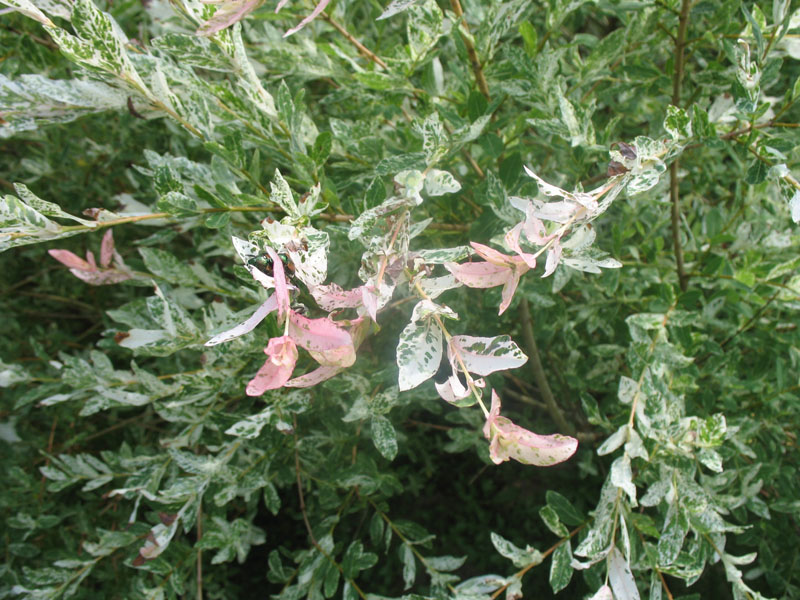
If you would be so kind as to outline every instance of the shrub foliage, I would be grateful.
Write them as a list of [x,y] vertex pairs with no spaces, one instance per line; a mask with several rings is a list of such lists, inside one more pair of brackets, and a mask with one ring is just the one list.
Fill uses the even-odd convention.
[[2,0],[0,68],[0,233],[3,333],[0,349],[0,433],[5,560],[0,570],[1,598],[274,598],[281,600],[559,597],[601,600],[798,597],[800,335],[798,125],[800,11],[791,0],[485,0],[297,1],[217,0]]

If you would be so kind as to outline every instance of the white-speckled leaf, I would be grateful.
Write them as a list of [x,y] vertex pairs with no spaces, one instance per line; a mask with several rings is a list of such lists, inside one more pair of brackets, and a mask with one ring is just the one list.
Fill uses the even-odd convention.
[[437,324],[431,319],[425,319],[409,323],[401,333],[397,349],[397,362],[399,369],[399,387],[401,391],[409,390],[419,385],[431,377],[438,371],[442,355],[442,333]]
[[278,205],[291,217],[295,217],[299,216],[297,206],[291,189],[279,171],[276,169],[273,180],[270,185],[271,191],[270,200]]
[[38,21],[46,26],[54,26],[53,22],[36,6],[28,0],[0,0],[0,4],[6,5],[14,9],[28,17]]
[[385,8],[383,12],[376,20],[381,20],[389,18],[406,10],[420,0],[392,0],[389,5]]
[[0,125],[0,137],[9,137],[22,131],[33,130],[44,124],[68,122],[87,114],[123,108],[126,104],[126,94],[103,83],[85,80],[53,80],[39,74],[23,74],[13,80],[0,73],[0,106],[3,106],[3,118],[5,122]]
[[373,443],[384,458],[391,461],[396,455],[398,451],[397,435],[394,427],[387,417],[380,415],[373,415],[371,419],[371,427]]
[[456,355],[460,357],[469,372],[484,376],[500,370],[514,369],[526,363],[527,357],[507,334],[494,337],[478,337],[462,335],[452,337],[448,349],[448,355],[454,371],[460,370]]
[[432,169],[426,174],[425,181],[425,191],[430,196],[440,196],[446,194],[458,192],[461,188],[461,184],[457,181],[453,175],[446,171]]
[[621,553],[616,547],[613,547],[609,555],[608,562],[608,571],[609,581],[613,590],[615,600],[641,600],[630,566]]

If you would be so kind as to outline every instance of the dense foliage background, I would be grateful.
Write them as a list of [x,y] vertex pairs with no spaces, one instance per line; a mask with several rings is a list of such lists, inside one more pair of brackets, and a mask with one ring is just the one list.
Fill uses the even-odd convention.
[[[300,31],[284,38],[315,6],[296,0],[283,7],[235,0],[218,5],[187,1],[2,0],[12,8],[0,17],[0,203],[0,433],[4,559],[0,571],[0,598],[212,598],[451,597],[463,600],[495,597],[694,598],[800,598],[800,482],[797,477],[800,373],[800,290],[798,149],[800,18],[796,1],[685,0],[392,1],[335,0]],[[523,276],[509,308],[499,315],[500,289],[453,288],[440,297],[461,319],[446,321],[452,335],[511,336],[529,358],[522,368],[490,374],[486,384],[503,398],[503,413],[528,430],[576,436],[581,445],[571,460],[550,468],[490,460],[482,410],[440,400],[432,380],[400,393],[396,353],[420,294],[407,278],[446,275],[442,261],[467,261],[469,241],[504,248],[504,235],[523,217],[513,197],[532,199],[542,215],[547,190],[523,169],[567,190],[608,188],[621,194],[571,245],[548,277],[544,263]],[[206,348],[205,341],[248,317],[267,296],[237,257],[231,236],[266,243],[260,220],[269,217],[329,234],[328,280],[353,289],[399,256],[408,267],[391,275],[396,286],[361,343],[355,365],[318,386],[249,396],[244,389],[262,365],[268,338],[282,334],[274,316],[235,341]],[[355,217],[397,198],[407,201],[389,222],[407,223],[405,248]],[[100,268],[70,271],[47,253],[55,248],[94,254]],[[308,193],[317,215],[297,217],[279,199],[281,174],[297,199]],[[317,317],[325,314],[303,288],[292,304]],[[213,33],[215,10],[247,17],[229,26]],[[100,242],[112,230],[118,256],[109,264]],[[436,166],[444,184],[414,187]],[[298,373],[315,366],[301,354]]]

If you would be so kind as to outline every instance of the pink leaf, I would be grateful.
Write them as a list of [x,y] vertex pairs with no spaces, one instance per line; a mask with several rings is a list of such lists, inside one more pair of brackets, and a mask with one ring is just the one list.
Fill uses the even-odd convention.
[[203,36],[211,36],[241,20],[260,6],[264,0],[231,0],[221,4],[213,16],[199,27],[196,33]]
[[475,263],[445,263],[445,268],[460,282],[469,287],[476,288],[490,288],[505,284],[511,275],[511,268],[487,262],[477,262]]
[[474,242],[470,243],[478,254],[488,262],[484,263],[463,263],[459,265],[448,263],[444,265],[459,281],[470,287],[493,287],[497,285],[504,285],[502,296],[503,300],[499,308],[499,314],[503,313],[509,306],[518,285],[520,277],[531,268],[531,265],[535,266],[535,258],[531,255],[526,254],[519,249],[518,242],[519,231],[511,230],[511,242],[515,243],[520,252],[520,256],[512,256],[504,254],[487,246]]
[[78,278],[91,285],[107,285],[119,283],[126,280],[132,279],[133,275],[129,273],[112,269],[100,271],[102,270],[89,271],[74,269],[70,269],[70,272]]
[[289,380],[285,385],[285,387],[307,388],[316,385],[333,377],[342,371],[344,367],[325,366],[321,366],[316,369],[306,374]]
[[283,336],[270,339],[268,347],[264,350],[268,357],[264,364],[253,379],[248,384],[246,390],[247,395],[254,396],[262,395],[265,391],[282,387],[290,378],[298,357],[298,352],[295,342],[288,336]]
[[520,258],[522,258],[530,269],[534,269],[536,266],[536,259],[532,254],[526,253],[523,251],[519,244],[519,238],[524,226],[524,223],[519,223],[505,235],[505,241],[512,250],[517,253]]
[[479,256],[492,263],[498,265],[512,266],[514,263],[513,257],[504,254],[488,246],[475,242],[470,242],[470,244]]
[[275,287],[275,294],[277,302],[278,316],[278,320],[279,324],[283,324],[290,305],[288,290],[283,264],[278,254],[271,247],[267,247],[267,252],[273,262],[273,276]]
[[290,336],[296,341],[298,345],[309,351],[321,353],[345,347],[349,347],[354,353],[352,338],[348,332],[328,318],[310,319],[291,310],[289,317],[290,321],[289,328]]
[[72,252],[67,250],[54,249],[47,251],[51,256],[63,264],[73,269],[88,271],[92,270],[92,266],[90,264],[79,257]]
[[211,346],[226,342],[241,336],[251,331],[271,312],[277,308],[277,302],[274,294],[265,302],[244,322],[234,327],[215,336],[206,342],[204,346]]
[[329,312],[337,309],[350,308],[354,308],[362,305],[363,301],[362,296],[363,286],[350,290],[345,290],[333,282],[331,285],[321,285],[309,287],[310,291],[320,308]]
[[114,253],[114,248],[113,231],[109,228],[103,237],[101,245],[100,261],[101,267],[107,268],[111,263]]
[[533,214],[534,209],[530,202],[526,211],[526,219],[523,226],[523,230],[528,240],[532,243],[541,246],[546,244],[555,234],[548,235],[545,227],[542,221]]
[[306,25],[315,19],[326,7],[329,4],[330,0],[321,0],[314,9],[311,14],[306,17],[296,26],[292,28],[285,33],[283,37],[287,37],[295,33],[301,29]]
[[520,270],[514,269],[512,272],[512,276],[507,280],[502,291],[502,301],[499,307],[499,314],[502,314],[509,306],[512,300],[520,279],[521,274]]
[[496,464],[512,459],[525,464],[531,464],[539,466],[550,466],[564,461],[571,457],[577,449],[578,443],[576,439],[562,434],[542,435],[534,433],[515,424],[507,418],[500,416],[501,403],[497,394],[493,389],[491,411],[484,428],[484,436],[490,440],[490,458]]

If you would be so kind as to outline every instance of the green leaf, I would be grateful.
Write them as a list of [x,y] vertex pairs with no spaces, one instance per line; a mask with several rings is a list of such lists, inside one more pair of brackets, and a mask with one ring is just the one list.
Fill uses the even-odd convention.
[[230,222],[230,212],[220,212],[218,213],[212,213],[207,215],[204,222],[206,227],[213,229],[220,229],[226,227]]
[[320,166],[324,164],[331,152],[333,139],[333,135],[328,131],[322,131],[317,137],[314,143],[312,154],[312,158],[317,165]]
[[526,53],[532,58],[536,56],[538,49],[538,36],[535,27],[528,21],[523,21],[518,27],[523,40]]
[[549,489],[546,493],[546,499],[547,505],[551,507],[557,514],[561,521],[570,526],[576,526],[582,523],[586,519],[574,507],[567,498],[557,492]]
[[691,121],[686,111],[681,108],[672,105],[668,105],[667,110],[667,115],[664,121],[664,129],[675,139],[684,139],[692,136]]
[[363,544],[359,541],[353,541],[350,545],[344,555],[341,564],[345,577],[352,579],[358,576],[359,572],[370,568],[376,564],[378,558],[376,554],[364,551]]
[[566,588],[572,578],[573,570],[571,563],[572,559],[571,544],[569,540],[567,540],[557,547],[553,553],[549,577],[549,581],[554,593],[557,593]]
[[563,538],[568,536],[569,534],[568,530],[560,520],[557,511],[548,504],[539,509],[539,514],[548,529],[556,535]]
[[769,167],[767,163],[759,159],[755,159],[748,168],[744,178],[745,182],[751,185],[756,185],[763,182],[766,178],[768,173]]

